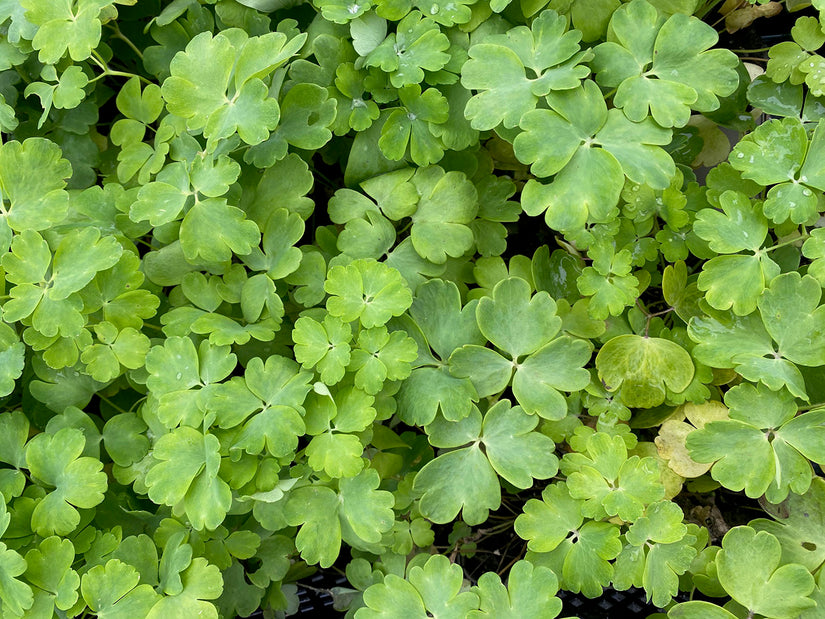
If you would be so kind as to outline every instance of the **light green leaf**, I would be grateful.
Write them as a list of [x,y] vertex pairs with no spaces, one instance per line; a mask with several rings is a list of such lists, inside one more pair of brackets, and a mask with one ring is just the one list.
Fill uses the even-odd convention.
[[677,393],[685,390],[693,379],[694,367],[689,354],[681,346],[669,340],[628,334],[614,337],[605,344],[596,356],[596,366],[600,378],[610,392],[617,392],[622,402],[628,407],[641,408],[650,408],[664,402],[668,390]]
[[722,547],[715,559],[719,581],[732,598],[752,612],[775,617],[793,617],[816,604],[808,596],[813,592],[815,585],[813,577],[803,566],[796,564],[780,565],[781,548],[777,538],[764,531],[757,532],[749,527],[740,526],[732,529],[726,534],[722,542]]
[[65,535],[73,531],[80,521],[80,516],[76,508],[87,509],[102,503],[107,486],[107,479],[101,461],[88,457],[81,457],[85,444],[84,435],[80,430],[66,427],[53,434],[39,434],[28,443],[26,453],[26,462],[32,475],[55,489],[37,504],[32,514],[32,528],[44,538],[54,533]]

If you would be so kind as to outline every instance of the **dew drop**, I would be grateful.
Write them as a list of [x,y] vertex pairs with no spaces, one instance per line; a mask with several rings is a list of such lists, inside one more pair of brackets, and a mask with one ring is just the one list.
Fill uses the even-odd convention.
[[741,159],[744,158],[744,153],[739,152],[738,154],[737,152],[737,158]]
[[180,372],[179,371],[176,375],[176,379],[179,380],[182,378],[182,373]]
[[430,9],[430,14],[434,15],[438,13],[439,9],[438,5],[437,4],[433,4]]
[[803,191],[803,195],[807,197],[809,197],[813,194],[812,193],[809,189],[804,189]]

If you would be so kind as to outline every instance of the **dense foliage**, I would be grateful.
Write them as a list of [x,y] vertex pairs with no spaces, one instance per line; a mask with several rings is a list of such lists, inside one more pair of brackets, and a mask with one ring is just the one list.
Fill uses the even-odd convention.
[[[764,74],[724,47],[705,18],[716,3],[691,0],[124,0],[0,0],[0,262],[3,285],[0,349],[0,617],[228,617],[296,612],[296,584],[318,566],[345,572],[351,586],[334,592],[351,617],[553,617],[560,613],[559,588],[597,598],[605,589],[639,587],[673,619],[822,617],[825,605],[825,307],[820,305],[825,276],[825,59],[816,52],[825,42],[825,3],[819,0],[797,20],[789,39],[770,48]],[[716,498],[734,494],[757,511],[721,514]],[[679,591],[717,601],[673,601]]]

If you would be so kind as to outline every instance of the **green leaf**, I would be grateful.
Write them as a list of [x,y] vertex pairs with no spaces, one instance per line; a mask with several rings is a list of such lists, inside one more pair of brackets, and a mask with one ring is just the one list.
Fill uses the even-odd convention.
[[719,201],[722,212],[711,208],[705,208],[697,213],[694,230],[700,238],[708,241],[708,245],[714,252],[728,254],[746,250],[757,251],[762,245],[767,234],[768,226],[767,222],[760,212],[754,208],[746,196],[740,192],[726,191],[719,196]]
[[[521,163],[530,164],[533,174],[543,177],[557,175],[550,185],[529,184],[525,189],[523,206],[526,213],[535,216],[547,210],[545,218],[549,226],[564,231],[579,229],[588,221],[605,221],[618,201],[625,177],[661,190],[667,187],[675,171],[673,160],[659,147],[670,142],[670,132],[657,126],[649,118],[641,123],[633,123],[617,110],[608,112],[601,92],[595,82],[585,81],[582,86],[565,91],[553,92],[547,98],[553,110],[535,110],[524,114],[519,124],[523,131],[517,135],[513,143],[515,154]],[[549,152],[544,146],[550,140],[558,146]],[[578,205],[574,211],[567,213],[571,200]]]
[[579,64],[589,58],[589,53],[579,51],[581,34],[573,30],[567,31],[566,19],[554,11],[546,10],[534,19],[530,27],[520,26],[511,29],[504,34],[490,36],[469,48],[469,59],[462,67],[461,83],[467,89],[478,91],[467,104],[464,112],[474,129],[481,130],[493,129],[502,123],[507,128],[516,127],[524,114],[534,109],[541,97],[551,92],[575,88],[589,73],[588,67]]
[[540,566],[535,567],[527,561],[522,560],[514,564],[509,573],[506,588],[495,572],[487,572],[480,577],[477,585],[473,590],[480,598],[480,610],[469,612],[468,617],[475,619],[482,617],[490,617],[516,619],[527,616],[553,618],[561,612],[562,602],[554,596],[558,589],[558,579],[552,571]]
[[825,482],[820,477],[814,477],[810,487],[806,492],[799,494],[795,493],[789,494],[787,500],[775,505],[767,503],[766,510],[773,520],[762,518],[751,521],[748,525],[758,531],[767,531],[778,539],[782,547],[782,564],[790,563],[801,564],[811,571],[815,571],[825,558],[825,548],[822,525],[825,518],[820,502],[825,494]]
[[696,536],[686,534],[689,529],[682,523],[684,516],[678,505],[669,501],[660,501],[649,506],[643,517],[635,521],[626,534],[626,538],[630,545],[625,546],[615,563],[614,587],[621,590],[634,586],[644,586],[649,600],[659,607],[665,607],[679,591],[679,577],[687,571],[697,553],[695,546]]
[[381,480],[378,473],[375,469],[367,468],[354,477],[340,479],[339,486],[340,518],[359,539],[371,544],[378,544],[381,540],[382,534],[390,530],[394,522],[394,514],[392,509],[395,500],[392,493],[378,489]]
[[25,574],[26,579],[38,588],[38,596],[44,601],[38,601],[38,605],[47,608],[51,607],[51,613],[56,608],[66,610],[72,607],[78,599],[78,589],[80,585],[80,578],[72,566],[75,559],[75,550],[71,541],[54,536],[44,539],[37,547],[28,551],[25,558],[27,567]]
[[739,143],[730,155],[730,164],[742,173],[743,178],[751,179],[764,186],[775,185],[769,192],[764,208],[765,214],[778,224],[789,218],[796,223],[806,222],[818,212],[817,199],[811,188],[821,190],[825,187],[825,179],[820,170],[823,153],[823,142],[825,130],[817,126],[809,146],[806,132],[798,117],[770,121],[760,126]]
[[524,413],[519,406],[511,408],[508,400],[500,400],[485,413],[483,421],[481,439],[485,447],[485,454],[496,472],[510,483],[519,488],[525,489],[532,486],[534,479],[548,479],[556,474],[559,462],[553,453],[554,447],[552,440],[540,433],[533,431],[538,424],[538,417]]
[[[492,467],[478,445],[473,445],[466,448],[446,453],[427,463],[415,476],[415,490],[422,492],[420,507],[421,513],[430,520],[440,524],[447,523],[455,519],[461,510],[464,522],[471,525],[480,524],[486,520],[490,509],[497,509],[501,501],[499,481]],[[473,479],[473,484],[467,484],[466,479]]]
[[570,533],[579,529],[583,522],[581,507],[585,501],[571,497],[566,483],[560,482],[548,485],[542,492],[542,500],[530,499],[525,503],[522,514],[516,518],[514,528],[517,535],[528,542],[529,550],[539,553],[549,552],[555,549],[567,538]]
[[437,71],[443,68],[451,57],[445,52],[449,46],[449,40],[440,30],[437,22],[425,17],[418,11],[411,11],[398,23],[396,32],[391,34],[366,56],[366,66],[379,68],[390,75],[390,82],[396,89],[422,82],[425,76],[424,71]]
[[[61,149],[53,142],[44,138],[32,137],[22,143],[15,141],[7,142],[0,146],[0,183],[4,208],[7,212],[2,223],[3,228],[9,227],[16,231],[46,229],[61,222],[68,212],[69,197],[65,189],[67,180],[72,174],[71,164],[62,157]],[[2,232],[3,248],[7,250],[11,237],[9,232]]]
[[416,289],[416,294],[408,313],[421,329],[430,347],[439,358],[446,361],[455,350],[465,344],[480,344],[485,341],[477,326],[476,313],[477,301],[471,301],[463,306],[458,287],[454,282],[437,279],[432,279],[425,282]]
[[101,462],[93,458],[80,456],[85,446],[84,434],[79,430],[74,428],[64,428],[52,435],[40,433],[29,442],[26,452],[26,462],[32,475],[55,489],[37,504],[32,514],[32,528],[44,538],[54,533],[65,535],[73,531],[80,521],[80,516],[76,508],[87,509],[102,503],[107,486],[107,479]]
[[4,323],[0,323],[0,397],[4,397],[10,394],[14,391],[16,381],[22,374],[25,363],[25,345],[21,342],[13,329]]
[[813,577],[803,566],[796,564],[780,565],[781,548],[777,538],[764,531],[757,532],[749,527],[739,526],[732,529],[726,534],[722,542],[722,547],[715,559],[719,581],[731,597],[750,611],[768,616],[787,617],[795,616],[816,604],[808,596],[813,592],[815,585]]
[[321,486],[304,486],[291,492],[285,508],[286,520],[293,526],[302,525],[295,539],[295,544],[303,559],[309,564],[319,563],[322,568],[331,566],[339,555],[341,540],[341,525],[337,515],[339,500],[335,492],[329,488]]
[[84,600],[91,610],[101,617],[123,619],[136,616],[147,616],[150,611],[161,598],[149,584],[138,584],[141,577],[135,568],[117,559],[111,559],[103,565],[93,566],[81,579],[81,592]]
[[479,597],[475,592],[461,590],[463,579],[463,571],[459,565],[450,562],[448,558],[442,555],[433,555],[423,565],[416,565],[410,569],[406,581],[395,574],[388,574],[382,582],[370,586],[364,593],[365,606],[356,612],[357,619],[379,619],[397,616],[416,617],[436,616],[448,619],[457,619],[470,616],[470,611],[479,607]]
[[581,511],[586,517],[601,518],[605,515],[617,516],[625,521],[631,522],[641,517],[647,505],[664,497],[664,487],[661,483],[658,466],[653,458],[635,456],[627,457],[627,451],[623,438],[598,431],[587,439],[587,456],[576,453],[567,453],[561,462],[561,471],[567,475],[568,489],[572,497],[585,500]]
[[65,1],[45,4],[32,0],[23,0],[20,5],[26,9],[26,19],[38,27],[31,44],[39,52],[38,57],[43,64],[55,64],[68,52],[72,60],[79,61],[87,59],[98,45],[101,37],[101,22],[100,17],[101,9],[110,2],[88,0],[80,2],[76,9],[72,8],[74,3]]
[[806,492],[811,482],[811,470],[806,458],[821,459],[817,452],[825,436],[822,426],[825,418],[820,411],[813,411],[794,417],[796,410],[792,397],[785,391],[773,391],[760,384],[756,387],[745,383],[729,390],[724,399],[730,408],[730,419],[712,422],[688,435],[686,442],[691,458],[698,462],[715,462],[710,474],[724,486],[738,491],[744,489],[747,495],[754,498],[766,493],[772,501],[779,502],[785,499],[789,489],[799,494]]
[[536,414],[546,419],[557,420],[565,416],[567,411],[567,405],[560,391],[574,392],[583,389],[589,382],[589,373],[584,368],[592,354],[591,347],[586,341],[565,336],[553,340],[525,359],[516,369],[512,384],[513,392],[518,402],[527,413]]
[[229,137],[236,132],[245,143],[255,145],[267,140],[278,124],[281,112],[278,102],[269,96],[269,88],[263,80],[299,50],[305,40],[305,35],[288,40],[284,33],[274,32],[258,37],[250,37],[238,30],[231,29],[213,36],[205,31],[191,39],[185,50],[176,54],[170,65],[171,76],[162,83],[161,92],[169,112],[186,120],[188,128],[195,131],[202,130],[214,150],[214,142]]
[[420,197],[417,209],[412,215],[413,224],[410,234],[413,246],[419,255],[432,263],[441,264],[445,262],[448,256],[456,258],[465,254],[473,245],[473,235],[468,225],[476,216],[478,209],[478,194],[472,182],[462,173],[457,171],[445,172],[442,168],[434,166],[427,168],[419,168],[411,179]]
[[180,228],[180,241],[184,256],[190,261],[203,260],[209,262],[229,262],[234,254],[242,256],[250,254],[260,241],[261,237],[258,227],[254,222],[246,219],[244,213],[241,209],[228,205],[225,200],[210,198],[197,203],[186,213]]
[[711,112],[720,106],[719,98],[732,94],[739,83],[736,68],[738,60],[731,51],[723,49],[710,50],[717,42],[718,36],[712,27],[693,16],[677,13],[664,20],[653,6],[644,0],[634,0],[613,13],[608,32],[608,41],[595,48],[593,65],[597,80],[603,87],[617,88],[613,103],[622,109],[630,120],[640,122],[650,115],[662,127],[680,127],[687,124],[692,109],[702,112]]
[[364,328],[371,328],[385,324],[391,317],[400,315],[412,304],[412,294],[400,274],[390,267],[372,260],[358,259],[345,266],[335,266],[330,269],[324,287],[330,296],[327,301],[327,310],[347,323],[358,319]]
[[217,619],[218,613],[214,605],[207,601],[217,599],[221,594],[224,585],[220,570],[214,565],[210,565],[203,557],[196,557],[181,575],[183,590],[177,595],[164,597],[153,606],[146,616],[149,619],[160,619],[171,616],[193,616],[204,617],[208,619]]
[[809,276],[801,277],[798,272],[790,272],[774,278],[769,287],[761,296],[758,302],[759,309],[766,329],[778,346],[778,354],[792,362],[807,366],[817,366],[825,364],[825,331],[820,327],[825,310],[819,306],[821,289],[817,281]]
[[219,443],[216,437],[188,427],[181,427],[157,439],[152,456],[156,461],[146,475],[145,481],[150,498],[157,503],[174,506],[181,502],[193,527],[198,530],[205,528],[214,529],[222,522],[231,503],[231,493],[228,485],[217,475],[220,464]]
[[693,379],[694,367],[689,354],[681,346],[669,340],[628,334],[612,338],[602,348],[596,356],[596,366],[599,376],[609,391],[618,393],[620,399],[626,406],[636,408],[651,408],[664,402],[668,391],[676,393],[684,391]]
[[559,576],[560,584],[565,590],[583,593],[586,597],[595,598],[601,596],[604,588],[610,583],[614,570],[611,561],[618,556],[622,548],[622,544],[619,538],[620,530],[617,525],[607,522],[590,522],[584,524],[578,529],[576,537],[564,540],[554,551],[542,554],[529,553],[526,559],[537,565],[547,565]]
[[422,92],[419,84],[411,84],[399,89],[398,95],[403,107],[392,111],[384,123],[378,143],[379,148],[388,159],[397,161],[404,158],[409,146],[410,157],[417,165],[424,166],[440,161],[444,152],[443,146],[433,133],[433,128],[437,125],[444,123],[448,120],[449,106],[446,98],[435,88],[430,88]]
[[317,367],[323,382],[328,385],[334,385],[342,379],[351,358],[351,349],[350,344],[352,337],[350,326],[334,316],[324,316],[323,323],[319,323],[310,317],[301,317],[295,323],[292,335],[294,343],[295,359],[305,368]]
[[485,297],[480,300],[476,310],[476,314],[480,330],[489,341],[509,354],[514,361],[521,356],[531,354],[552,340],[561,328],[561,319],[556,316],[556,303],[546,292],[539,292],[531,297],[530,285],[519,277],[500,281],[493,290],[492,297]]
[[34,597],[31,587],[17,578],[25,572],[27,567],[26,561],[16,552],[8,548],[4,543],[0,542],[0,599],[7,610],[17,616],[21,616],[27,609],[31,608],[34,602]]
[[402,384],[397,396],[399,415],[404,422],[413,425],[425,426],[431,423],[439,412],[449,421],[457,421],[469,415],[473,408],[473,403],[478,401],[479,395],[470,379],[453,377],[445,367],[422,367],[412,371],[410,375]]
[[403,380],[410,375],[412,362],[416,359],[418,352],[416,342],[401,331],[389,333],[384,326],[375,328],[362,330],[358,337],[358,347],[352,353],[351,369],[355,371],[355,386],[372,395],[380,391],[386,380]]

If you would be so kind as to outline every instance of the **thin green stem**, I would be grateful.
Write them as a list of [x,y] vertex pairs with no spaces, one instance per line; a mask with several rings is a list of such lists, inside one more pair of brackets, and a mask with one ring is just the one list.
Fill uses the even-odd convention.
[[99,392],[97,394],[100,399],[105,402],[110,406],[121,413],[127,413],[129,412],[116,404],[108,398],[104,396]]
[[125,35],[122,32],[116,24],[108,24],[114,32],[114,36],[119,39],[126,43],[139,58],[143,61],[143,54],[141,50]]
[[761,254],[762,253],[773,251],[782,247],[803,241],[809,238],[810,236],[807,232],[798,236],[780,243],[778,243],[770,247],[759,250]]
[[760,53],[768,51],[772,48],[770,47],[762,47],[764,48],[748,49],[736,49],[730,50],[737,54],[744,53],[750,54],[751,53]]
[[110,69],[105,61],[96,50],[92,50],[92,55],[90,58],[103,72],[102,74],[88,81],[91,83],[95,82],[107,76],[114,76],[130,78],[135,77],[147,84],[153,83],[145,77],[132,73],[114,70]]

